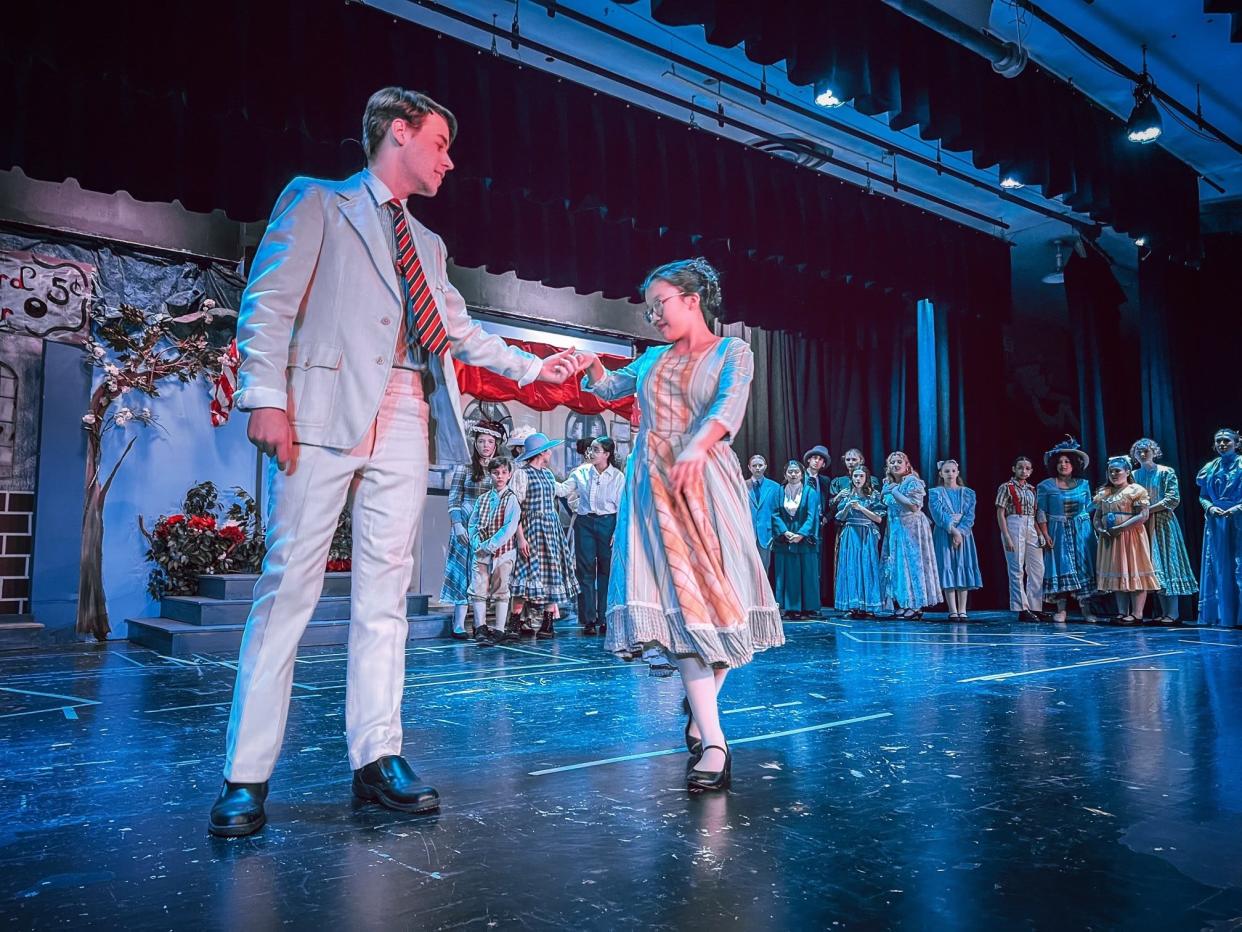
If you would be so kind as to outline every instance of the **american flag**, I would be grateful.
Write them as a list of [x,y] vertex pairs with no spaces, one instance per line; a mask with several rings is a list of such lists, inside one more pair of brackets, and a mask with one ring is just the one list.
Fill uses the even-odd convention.
[[228,346],[222,355],[221,373],[213,385],[210,407],[212,426],[217,428],[227,422],[233,408],[233,400],[237,382],[237,377],[240,360],[236,338]]

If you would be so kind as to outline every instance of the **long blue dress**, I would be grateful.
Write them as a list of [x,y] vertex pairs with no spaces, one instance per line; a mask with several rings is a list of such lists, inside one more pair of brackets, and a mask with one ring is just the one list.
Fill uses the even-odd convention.
[[1096,589],[1095,556],[1096,545],[1091,521],[1092,491],[1088,480],[1079,478],[1067,489],[1061,488],[1053,477],[1040,482],[1037,488],[1037,521],[1046,524],[1053,547],[1044,550],[1044,592],[1048,597],[1070,595],[1082,599]]
[[[818,536],[820,508],[819,497],[813,486],[804,483],[797,506],[792,513],[786,506],[786,493],[783,488],[773,522],[773,535],[774,572],[776,583],[776,601],[782,610],[788,612],[817,612],[821,609]],[[786,541],[784,534],[789,531],[802,535],[804,540],[797,542]]]
[[1152,512],[1147,523],[1152,559],[1162,592],[1167,595],[1192,595],[1198,588],[1180,527],[1176,519],[1175,510],[1180,503],[1180,489],[1176,473],[1170,466],[1154,465],[1140,468],[1133,473],[1133,481],[1144,486],[1148,490],[1153,508],[1159,503],[1165,509]]
[[894,488],[911,502],[912,507],[903,506],[892,494],[894,486],[886,480],[881,494],[887,517],[881,564],[882,570],[882,597],[885,603],[894,603],[901,609],[920,609],[940,603],[943,598],[938,576],[930,523],[922,508],[926,495],[926,485],[918,476],[908,475]]
[[[934,525],[933,538],[941,588],[973,590],[983,587],[973,530],[976,514],[976,494],[972,489],[961,487],[951,489],[936,485],[929,492],[929,507]],[[953,546],[950,527],[956,527],[963,537],[960,546]]]
[[1231,627],[1242,627],[1242,510],[1227,516],[1215,516],[1206,513],[1209,505],[1228,510],[1242,503],[1242,459],[1236,453],[1225,457],[1219,457],[1205,465],[1197,477],[1201,503],[1205,510],[1205,520],[1200,587],[1199,620],[1203,623]]
[[881,497],[869,489],[862,496],[854,492],[843,498],[834,518],[841,524],[836,547],[834,606],[840,611],[871,612],[879,611],[883,606],[881,591],[882,585],[879,554],[881,535],[879,526],[849,504],[855,501],[873,513],[883,515],[885,510]]

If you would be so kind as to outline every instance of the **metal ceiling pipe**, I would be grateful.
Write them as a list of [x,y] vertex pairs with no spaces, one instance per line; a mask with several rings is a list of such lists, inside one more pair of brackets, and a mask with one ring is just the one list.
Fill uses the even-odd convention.
[[983,30],[977,29],[959,20],[926,0],[883,0],[886,4],[918,22],[938,32],[989,61],[996,72],[1011,79],[1019,75],[1025,68],[1028,58],[1026,51],[1014,43],[1002,40]]

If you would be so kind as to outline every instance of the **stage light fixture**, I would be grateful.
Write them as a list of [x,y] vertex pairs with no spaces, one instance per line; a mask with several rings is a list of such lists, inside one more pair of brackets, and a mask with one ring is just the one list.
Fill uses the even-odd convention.
[[827,108],[835,108],[843,105],[844,101],[838,98],[825,80],[819,80],[814,83],[813,87],[815,103],[819,106]]
[[1130,141],[1139,144],[1148,144],[1159,138],[1163,131],[1162,119],[1154,99],[1154,85],[1146,67],[1146,46],[1143,46],[1143,70],[1133,92],[1135,101],[1134,107],[1125,126],[1127,137]]
[[1054,240],[1055,252],[1055,267],[1053,271],[1043,276],[1040,280],[1046,284],[1064,284],[1064,264],[1065,260],[1064,249],[1070,242],[1060,239]]
[[1139,236],[1134,240],[1136,247],[1145,247],[1147,244],[1147,238],[1144,236]]
[[1019,180],[1015,177],[1010,175],[1005,175],[1000,182],[1000,186],[1005,189],[1012,190],[1020,189],[1024,187],[1024,183]]

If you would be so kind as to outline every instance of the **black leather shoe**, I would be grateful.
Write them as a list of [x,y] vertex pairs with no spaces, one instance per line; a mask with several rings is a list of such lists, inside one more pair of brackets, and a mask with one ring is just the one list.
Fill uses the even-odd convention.
[[597,633],[597,626],[594,624],[588,624],[582,627],[582,634],[588,636],[595,636]]
[[352,786],[353,795],[363,800],[378,802],[385,807],[404,812],[427,812],[439,808],[440,802],[437,791],[423,782],[404,759],[397,755],[387,755],[355,771]]
[[210,834],[220,837],[239,837],[255,833],[265,825],[266,820],[263,806],[268,793],[268,783],[234,783],[225,781],[219,795],[210,812],[208,829]]
[[704,753],[710,748],[714,748],[724,751],[725,757],[723,769],[719,771],[706,771],[698,769],[697,765],[687,773],[687,787],[693,791],[722,791],[728,789],[731,784],[731,751],[724,747],[716,745],[708,745],[703,748]]
[[597,630],[599,635],[602,636],[607,634],[608,628],[607,623],[603,621],[598,624]]

